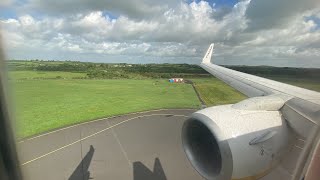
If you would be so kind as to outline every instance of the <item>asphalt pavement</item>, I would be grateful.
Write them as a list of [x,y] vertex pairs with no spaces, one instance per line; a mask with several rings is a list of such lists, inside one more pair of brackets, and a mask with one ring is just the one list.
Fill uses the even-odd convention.
[[27,139],[17,143],[20,162],[25,179],[30,180],[88,180],[90,179],[101,180],[192,180],[203,179],[192,167],[185,154],[182,148],[181,139],[181,130],[183,123],[194,110],[190,109],[177,109],[175,110],[158,110],[146,112],[130,114],[111,118],[101,119],[64,128]]

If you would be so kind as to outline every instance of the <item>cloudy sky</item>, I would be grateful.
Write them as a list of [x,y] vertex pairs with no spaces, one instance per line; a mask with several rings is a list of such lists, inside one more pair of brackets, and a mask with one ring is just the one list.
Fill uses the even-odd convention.
[[204,1],[178,0],[65,0],[61,1],[45,0],[0,0],[0,18],[2,35],[4,40],[8,59],[74,60],[100,62],[158,63],[198,63],[201,59],[210,43],[215,42],[213,61],[218,64],[262,65],[306,67],[320,67],[320,0],[314,0],[213,0]]

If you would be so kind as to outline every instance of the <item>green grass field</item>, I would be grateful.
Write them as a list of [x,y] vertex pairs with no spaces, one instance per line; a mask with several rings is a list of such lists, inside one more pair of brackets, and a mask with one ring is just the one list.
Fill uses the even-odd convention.
[[225,104],[230,104],[238,102],[246,98],[246,96],[242,94],[238,91],[229,86],[223,82],[216,78],[215,79],[214,77],[210,78],[192,79],[193,82],[195,87],[199,93],[200,96],[207,106],[211,106]]
[[153,109],[166,108],[199,108],[200,104],[194,91],[191,85],[187,84],[175,84],[169,83],[164,80],[75,80],[77,79],[69,80],[60,79],[56,80],[25,80],[13,81],[13,85],[17,118],[16,124],[18,129],[17,133],[18,137],[25,137],[69,125],[99,118],[128,113]]
[[[108,117],[133,112],[164,108],[200,108],[200,103],[191,85],[187,84],[180,84],[168,83],[167,80],[153,80],[149,79],[141,80],[126,79],[108,80],[80,79],[86,77],[86,73],[61,72],[53,71],[12,71],[9,74],[14,92],[13,95],[15,101],[17,125],[18,129],[17,134],[19,138],[27,137],[47,131],[58,128],[103,117]],[[242,94],[216,78],[211,78],[197,78],[191,79],[194,83],[197,90],[207,106],[235,103],[247,98]],[[281,77],[272,77],[271,79],[318,91],[320,91],[320,84],[313,81],[292,79]]]

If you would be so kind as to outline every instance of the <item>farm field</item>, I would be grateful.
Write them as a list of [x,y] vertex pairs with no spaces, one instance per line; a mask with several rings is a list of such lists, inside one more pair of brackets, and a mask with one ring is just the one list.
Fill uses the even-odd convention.
[[[225,84],[221,81],[204,72],[201,68],[193,65],[174,65],[164,64],[158,65],[154,64],[148,65],[128,65],[83,63],[77,62],[44,62],[12,61],[10,65],[12,70],[9,73],[9,78],[12,85],[12,94],[14,98],[15,106],[16,122],[18,129],[17,134],[19,138],[27,137],[62,127],[103,117],[107,117],[134,112],[163,108],[200,108],[201,104],[190,84],[180,84],[168,83],[166,77],[181,77],[192,80],[203,101],[208,106],[236,103],[246,98],[243,94]],[[290,76],[278,74],[279,75],[270,75],[270,73],[260,74],[262,76],[282,82],[317,91],[320,91],[320,86],[319,79],[316,78],[317,70],[306,70],[279,68],[272,68],[277,72],[299,72],[301,75]],[[245,71],[263,73],[270,68],[262,67],[258,68],[254,67],[239,67]],[[304,71],[311,72],[313,76],[303,77]]]
[[164,108],[200,108],[200,103],[191,85],[187,84],[175,84],[169,83],[164,80],[129,80],[125,79],[117,80],[76,80],[61,79],[57,80],[21,80],[13,81],[13,86],[15,101],[17,125],[18,130],[17,137],[26,137],[65,126],[100,118],[140,111]]
[[212,77],[213,78],[200,78],[190,79],[193,81],[194,85],[198,92],[201,98],[205,103],[208,106],[220,105],[225,104],[230,104],[238,102],[244,99],[246,99],[246,96],[229,86],[223,82],[216,78]]

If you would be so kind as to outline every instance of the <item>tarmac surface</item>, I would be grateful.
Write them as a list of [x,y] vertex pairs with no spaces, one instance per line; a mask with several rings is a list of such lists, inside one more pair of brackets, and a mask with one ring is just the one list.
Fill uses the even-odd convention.
[[175,110],[157,110],[97,120],[68,127],[47,133],[22,141],[17,144],[20,161],[25,180],[87,180],[91,179],[100,180],[189,180],[203,179],[192,167],[185,154],[182,148],[181,137],[181,130],[183,123],[194,110],[188,109],[179,109]]

